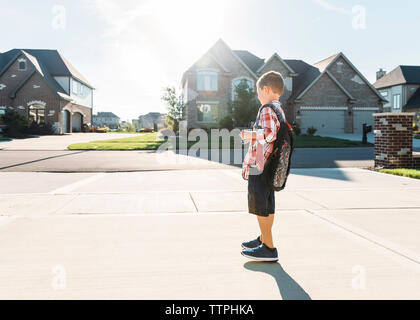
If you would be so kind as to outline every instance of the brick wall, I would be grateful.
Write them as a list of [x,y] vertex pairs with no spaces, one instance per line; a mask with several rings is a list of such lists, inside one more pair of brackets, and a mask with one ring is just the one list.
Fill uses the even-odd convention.
[[374,115],[374,124],[375,144],[374,148],[375,156],[375,168],[420,168],[420,156],[414,155],[412,146],[413,142],[413,133],[412,126],[414,113],[379,113]]

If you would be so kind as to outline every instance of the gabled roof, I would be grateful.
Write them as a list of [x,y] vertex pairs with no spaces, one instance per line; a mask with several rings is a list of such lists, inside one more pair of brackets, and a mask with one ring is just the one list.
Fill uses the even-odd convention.
[[51,77],[56,76],[67,76],[75,78],[87,86],[93,89],[94,87],[56,50],[30,49],[13,49],[0,55],[0,75],[15,61],[17,57],[23,53],[30,60],[37,70],[41,72],[42,64],[43,68]]
[[[327,73],[329,66],[336,62],[340,57],[344,59],[357,74],[371,89],[378,97],[381,101],[388,102],[366,78],[360,72],[342,52],[334,55],[317,63],[314,64],[314,67],[317,68],[320,73],[307,88],[306,88],[295,98],[297,99],[301,98],[308,90],[317,81],[321,78],[323,74]],[[330,73],[329,76],[334,78],[336,83],[340,84]]]
[[405,108],[408,109],[416,108],[420,108],[420,88],[417,89],[417,90],[409,100],[406,105]]
[[399,66],[384,76],[374,83],[375,88],[379,89],[403,84],[420,84],[420,66]]
[[327,67],[331,64],[333,64],[331,63],[337,59],[340,54],[340,52],[329,57],[314,64],[314,67],[318,68],[320,72],[324,72]]
[[264,59],[262,59],[256,56],[248,51],[244,50],[233,50],[233,51],[255,74],[259,68],[263,65],[264,65]]
[[265,65],[266,65],[270,62],[275,58],[276,58],[288,69],[290,73],[294,74],[295,72],[280,56],[276,53],[275,53],[268,59],[267,59],[263,65],[261,65],[257,71],[258,72],[263,69]]

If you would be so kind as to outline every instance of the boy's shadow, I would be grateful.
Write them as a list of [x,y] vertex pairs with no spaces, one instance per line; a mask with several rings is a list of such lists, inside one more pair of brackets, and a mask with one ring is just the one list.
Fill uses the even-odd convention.
[[287,274],[279,263],[274,263],[256,262],[252,261],[244,264],[245,268],[252,271],[264,272],[274,277],[276,281],[281,296],[283,300],[312,300],[306,291],[292,278]]

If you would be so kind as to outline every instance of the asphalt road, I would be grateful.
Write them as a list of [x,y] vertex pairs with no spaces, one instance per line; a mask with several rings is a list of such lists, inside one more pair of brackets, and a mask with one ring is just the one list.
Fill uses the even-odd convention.
[[[241,166],[245,150],[236,152],[232,150],[215,150],[211,152],[198,154],[176,154],[171,151],[160,153],[149,151],[76,151],[54,150],[0,150],[0,172],[116,172],[133,171],[203,169],[220,169]],[[374,166],[374,148],[325,148],[321,149],[304,148],[295,150],[292,159],[292,168],[342,168],[346,167],[365,168]]]

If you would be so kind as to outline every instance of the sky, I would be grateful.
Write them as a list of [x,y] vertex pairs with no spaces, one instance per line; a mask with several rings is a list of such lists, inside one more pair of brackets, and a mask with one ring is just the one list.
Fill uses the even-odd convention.
[[80,0],[64,1],[36,0],[0,0],[0,28],[1,32],[0,53],[15,48],[56,49],[95,86],[93,112],[112,111],[123,120],[131,120],[149,112],[166,112],[166,108],[161,99],[163,88],[167,86],[179,87],[182,74],[210,48],[220,37],[234,50],[247,50],[262,58],[269,58],[275,51],[284,59],[301,59],[309,63],[314,63],[342,51],[364,75],[370,81],[374,83],[376,72],[380,67],[390,71],[399,65],[420,65],[420,41],[416,41],[420,23],[418,16],[420,2],[412,0],[389,1],[369,0],[211,0]]

